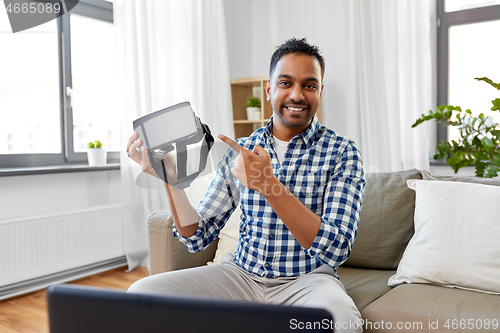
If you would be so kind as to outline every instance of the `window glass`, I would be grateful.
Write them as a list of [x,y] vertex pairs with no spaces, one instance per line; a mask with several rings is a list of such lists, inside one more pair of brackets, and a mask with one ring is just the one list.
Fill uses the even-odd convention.
[[56,20],[14,34],[11,29],[6,11],[0,9],[0,112],[2,119],[0,123],[0,154],[30,154],[61,153],[61,136],[60,101],[58,38]]
[[72,91],[73,129],[74,152],[85,152],[89,140],[100,140],[103,144],[103,148],[109,151],[119,151],[120,147],[119,137],[120,123],[116,100],[116,91],[117,85],[115,35],[113,24],[103,21],[77,15],[71,14],[71,65],[73,86]]
[[[500,20],[481,23],[453,26],[449,30],[449,93],[448,100],[450,105],[457,105],[465,109],[470,109],[476,117],[481,113],[495,117],[495,122],[500,122],[499,113],[490,111],[492,105],[491,100],[500,97],[498,91],[485,82],[475,80],[476,77],[487,77],[500,84],[500,62],[498,58],[500,51],[500,43],[497,42],[500,29]],[[458,139],[458,130],[454,127],[448,125],[448,138],[454,140]]]
[[445,3],[445,11],[448,12],[471,9],[481,7],[496,5],[500,4],[500,0],[446,0]]

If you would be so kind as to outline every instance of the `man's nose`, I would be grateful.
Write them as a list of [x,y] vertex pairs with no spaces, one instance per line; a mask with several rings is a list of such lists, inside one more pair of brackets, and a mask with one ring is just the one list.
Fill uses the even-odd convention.
[[289,98],[295,101],[302,101],[304,98],[302,88],[300,85],[295,85],[290,92]]

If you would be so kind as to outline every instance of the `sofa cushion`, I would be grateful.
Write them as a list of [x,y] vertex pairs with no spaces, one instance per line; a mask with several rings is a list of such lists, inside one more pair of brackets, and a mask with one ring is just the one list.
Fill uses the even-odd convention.
[[414,169],[400,172],[380,173],[371,173],[366,175],[366,184],[357,236],[350,257],[343,265],[357,267],[383,269],[396,269],[406,247],[413,234],[413,221],[415,193],[406,186],[407,179],[423,179],[420,171]]
[[[500,318],[500,296],[423,284],[409,284],[396,287],[364,308],[361,312],[364,319],[372,323],[371,330],[369,324],[364,324],[364,332],[446,332],[491,332],[498,331]],[[460,321],[470,326],[463,330],[453,329],[453,325],[460,325]],[[397,329],[398,323],[413,325],[412,329]],[[379,326],[383,320],[385,329],[374,329],[377,322]],[[422,327],[417,327],[418,323],[421,323]],[[449,327],[444,327],[447,322]],[[387,329],[390,325],[393,329]],[[489,329],[485,328],[488,323]],[[435,327],[437,321],[438,327]]]
[[382,270],[366,269],[340,266],[337,271],[340,277],[341,282],[343,283],[348,294],[353,300],[357,307],[360,311],[372,302],[390,290],[392,289],[387,286],[387,279],[396,272],[393,270]]
[[398,266],[397,273],[389,279],[389,285],[394,286],[404,283],[431,283],[445,286],[471,289],[488,292],[500,293],[500,244],[498,240],[500,233],[500,225],[498,221],[498,200],[500,196],[500,187],[482,184],[444,181],[410,180],[408,186],[416,191],[415,226],[415,233],[408,245]]
[[163,211],[158,211],[149,215],[147,220],[148,236],[148,241],[150,258],[149,269],[150,275],[204,265],[209,261],[211,261],[214,257],[217,246],[217,240],[213,242],[210,246],[203,251],[195,253],[190,253],[184,245],[177,238],[173,236],[173,219],[169,212]]
[[209,262],[208,264],[221,264],[222,258],[225,254],[229,253],[233,254],[237,251],[239,240],[239,233],[241,217],[241,209],[238,205],[235,210],[223,228],[220,232],[218,239],[219,239],[215,256],[213,262]]

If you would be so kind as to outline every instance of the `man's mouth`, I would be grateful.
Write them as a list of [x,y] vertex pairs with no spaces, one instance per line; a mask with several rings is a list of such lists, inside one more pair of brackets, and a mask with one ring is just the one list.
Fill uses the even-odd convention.
[[303,107],[296,107],[286,106],[284,107],[290,111],[290,112],[295,113],[299,113],[305,110],[307,108]]

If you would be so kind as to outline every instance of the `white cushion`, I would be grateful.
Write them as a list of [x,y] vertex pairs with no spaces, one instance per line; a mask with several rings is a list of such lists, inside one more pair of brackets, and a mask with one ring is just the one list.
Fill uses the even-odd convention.
[[500,212],[499,208],[500,196],[500,187],[473,183],[415,180],[409,180],[408,184],[416,193],[415,213],[414,220],[415,232],[406,249],[400,262],[396,273],[388,281],[389,286],[396,286],[403,283],[427,283],[472,290],[500,294]]
[[215,256],[213,262],[209,262],[208,264],[221,264],[222,257],[227,253],[232,253],[233,255],[236,251],[238,246],[239,232],[241,210],[238,206],[233,213],[230,218],[226,223],[224,227],[221,231],[219,235],[219,240]]

